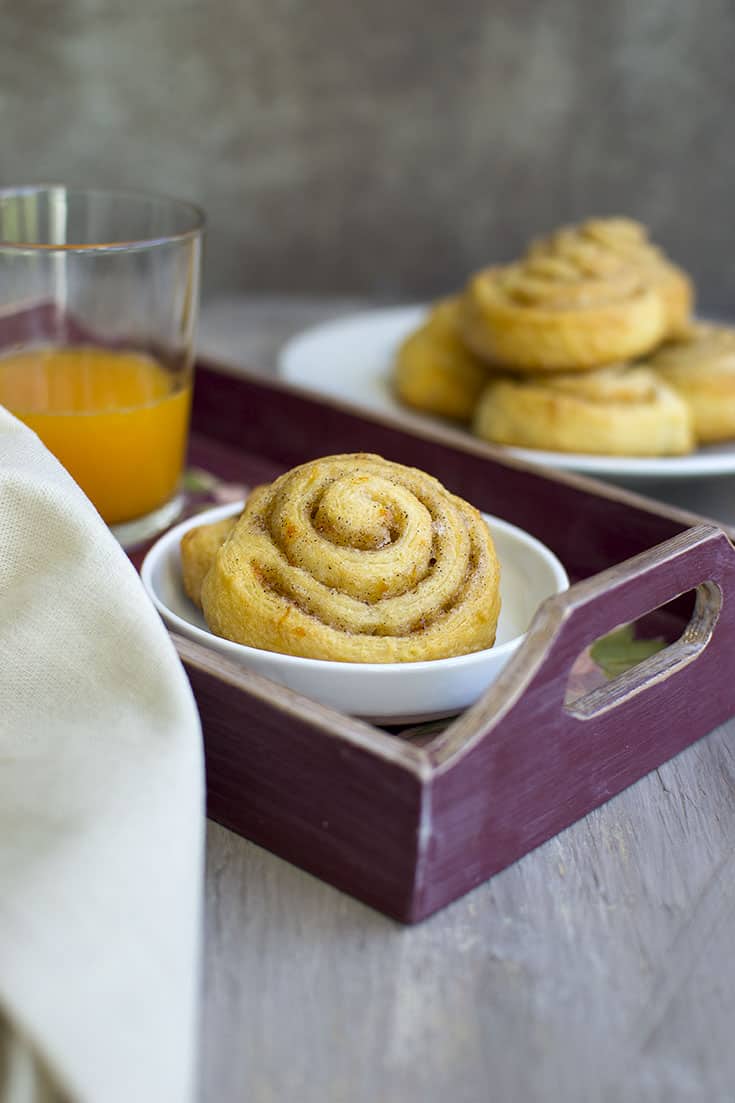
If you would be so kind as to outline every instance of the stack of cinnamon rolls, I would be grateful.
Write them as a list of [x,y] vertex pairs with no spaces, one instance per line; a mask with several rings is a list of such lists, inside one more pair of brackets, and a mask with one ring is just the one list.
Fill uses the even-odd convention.
[[511,264],[486,268],[474,275],[460,295],[437,302],[422,326],[405,339],[396,356],[394,386],[399,399],[416,409],[470,423],[475,434],[491,442],[552,451],[637,456],[682,455],[703,444],[735,438],[735,329],[693,321],[694,288],[689,276],[652,243],[643,225],[625,218],[604,218],[566,227],[531,243],[523,257]]

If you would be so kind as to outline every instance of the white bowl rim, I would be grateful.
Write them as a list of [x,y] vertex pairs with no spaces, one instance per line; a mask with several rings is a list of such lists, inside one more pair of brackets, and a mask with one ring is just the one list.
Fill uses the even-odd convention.
[[[390,663],[364,663],[310,658],[257,648],[235,642],[203,629],[181,617],[160,599],[153,584],[154,572],[159,563],[170,553],[171,545],[178,545],[185,532],[199,525],[213,523],[241,512],[245,504],[245,499],[213,507],[193,515],[168,530],[156,540],[145,555],[140,571],[143,584],[160,615],[176,630],[224,653],[245,659],[249,656],[271,658],[284,666],[324,673],[343,670],[373,672],[380,671],[385,676],[405,675],[408,668],[416,672],[440,669],[450,671],[486,657],[500,657],[511,656],[527,633],[523,633],[499,645],[461,655],[436,659]],[[554,595],[565,591],[570,585],[566,570],[551,550],[534,536],[517,526],[493,515],[482,512],[482,516],[494,527],[531,548],[550,568],[557,586]]]

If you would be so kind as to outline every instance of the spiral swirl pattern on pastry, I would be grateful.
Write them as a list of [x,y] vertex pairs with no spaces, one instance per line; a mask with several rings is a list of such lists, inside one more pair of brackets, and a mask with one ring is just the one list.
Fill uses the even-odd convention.
[[581,374],[569,373],[520,379],[508,378],[491,383],[480,398],[474,421],[474,430],[478,436],[493,442],[543,450],[607,455],[657,456],[687,453],[694,447],[691,419],[686,405],[673,390],[660,381],[654,373],[644,368],[616,365]]
[[698,322],[676,341],[663,347],[648,362],[648,366],[679,394],[689,407],[693,420],[695,435],[703,444],[735,438],[735,328]]
[[677,266],[650,240],[646,228],[636,220],[620,217],[590,219],[578,225],[563,227],[532,243],[526,255],[530,258],[561,255],[577,259],[582,266],[594,261],[600,253],[607,254],[613,263],[624,263],[631,266],[645,283],[655,289],[663,299],[666,319],[666,336],[672,336],[681,332],[688,326],[693,307],[694,293],[692,282],[683,270]]
[[441,301],[434,306],[423,324],[403,341],[397,352],[393,382],[397,395],[404,403],[420,410],[463,421],[470,419],[478,398],[488,379],[488,368],[463,345],[459,330],[459,301],[455,298]]
[[209,627],[218,635],[250,646],[307,657],[341,661],[381,663],[424,660],[463,654],[489,647],[494,641],[499,609],[499,566],[487,525],[477,510],[449,492],[430,475],[368,454],[325,457],[297,467],[251,495],[238,522],[220,550],[202,585],[202,607]]
[[629,262],[646,258],[651,262],[664,260],[663,255],[650,241],[645,227],[635,220],[622,217],[611,217],[585,220],[581,224],[562,227],[532,242],[527,253],[528,257],[562,252],[569,256],[578,253],[582,255],[591,250],[601,250]]
[[580,240],[574,235],[559,234],[515,264],[480,271],[469,283],[463,302],[463,335],[468,345],[488,362],[504,365],[518,371],[584,370],[641,355],[659,343],[667,329],[665,305],[660,293],[644,279],[639,268],[623,256],[591,240]]

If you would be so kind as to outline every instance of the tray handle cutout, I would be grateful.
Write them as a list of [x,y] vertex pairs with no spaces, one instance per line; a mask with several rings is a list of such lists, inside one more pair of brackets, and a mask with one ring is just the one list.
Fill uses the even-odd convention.
[[[492,755],[492,748],[505,743],[509,731],[537,732],[540,719],[555,726],[558,739],[573,741],[581,723],[597,718],[596,735],[613,724],[621,739],[643,721],[646,728],[677,687],[686,695],[694,673],[715,694],[706,708],[713,718],[710,728],[735,710],[735,685],[723,684],[715,668],[726,670],[735,630],[735,549],[726,532],[714,523],[694,526],[646,551],[574,585],[569,591],[548,599],[539,609],[521,650],[480,700],[426,747],[433,765],[442,772],[461,769],[464,757],[479,745]],[[582,651],[620,625],[632,623],[691,591],[696,591],[694,611],[678,640],[617,678],[571,702],[566,700],[571,669]],[[533,754],[538,756],[538,745],[533,741]],[[517,750],[519,735],[512,735]]]
[[[686,531],[660,545],[573,587],[567,594],[553,600],[563,606],[558,610],[560,622],[543,659],[538,675],[554,683],[564,712],[577,719],[589,719],[622,704],[648,688],[674,676],[700,656],[715,637],[731,587],[735,586],[735,549],[724,531],[715,525],[699,525]],[[677,640],[599,688],[565,704],[564,697],[572,664],[583,650],[622,624],[631,623],[691,591],[695,591],[695,606],[689,622]]]
[[620,702],[645,688],[652,683],[664,680],[683,667],[694,661],[711,639],[722,608],[722,591],[716,582],[708,580],[696,586],[694,608],[690,619],[680,636],[676,640],[612,678],[607,682],[578,696],[570,702],[565,702],[564,709],[570,715],[583,720],[591,719],[614,707]]
[[[650,731],[670,711],[671,701],[686,702],[696,681],[708,690],[698,697],[692,716],[692,727],[700,726],[699,736],[735,712],[735,682],[726,677],[735,631],[735,548],[724,529],[707,523],[684,530],[669,540],[574,585],[570,590],[547,600],[539,610],[523,647],[482,699],[426,747],[433,765],[442,773],[461,769],[464,758],[476,747],[491,756],[497,753],[539,758],[538,724],[554,731],[552,758],[563,744],[571,754],[576,754],[580,726],[610,746],[627,745],[631,731]],[[693,612],[679,639],[608,683],[569,702],[565,699],[571,671],[581,652],[620,625],[632,623],[693,590],[696,594]],[[678,725],[676,736],[663,740],[686,746],[687,725]]]

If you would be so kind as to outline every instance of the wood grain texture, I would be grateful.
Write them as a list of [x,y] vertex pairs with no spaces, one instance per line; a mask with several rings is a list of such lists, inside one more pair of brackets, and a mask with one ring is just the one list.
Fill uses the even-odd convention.
[[417,854],[425,842],[421,831],[424,794],[431,767],[425,752],[395,737],[259,678],[188,640],[174,637],[192,685],[202,719],[207,783],[207,812],[210,817],[398,919],[412,916]]
[[[731,721],[450,907],[415,928],[404,928],[215,824],[209,829],[205,930],[202,1079],[202,1103],[377,1103],[474,1103],[488,1099],[512,1103],[695,1103],[732,1103],[735,1068],[730,1026],[735,1011],[735,848],[735,724]],[[232,337],[247,352],[249,332],[233,326]],[[288,334],[283,331],[255,334],[263,344]],[[682,503],[696,510],[697,495]]]
[[203,1099],[260,1103],[296,1099],[305,1103],[398,1103],[494,1100],[581,1102],[730,1100],[735,1066],[728,1023],[735,1011],[735,983],[732,976],[734,781],[732,733],[722,729],[440,914],[407,930],[220,828],[210,829],[205,976]]

